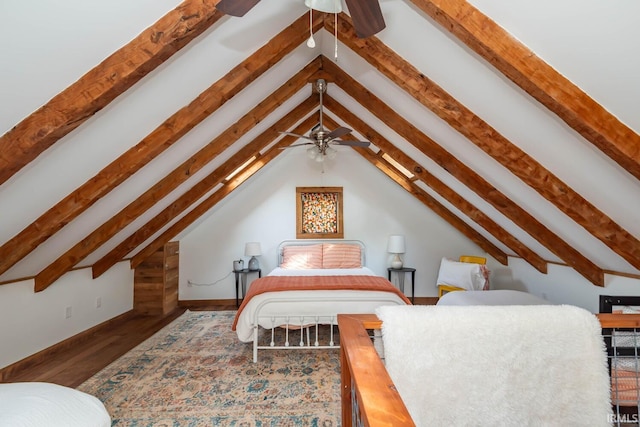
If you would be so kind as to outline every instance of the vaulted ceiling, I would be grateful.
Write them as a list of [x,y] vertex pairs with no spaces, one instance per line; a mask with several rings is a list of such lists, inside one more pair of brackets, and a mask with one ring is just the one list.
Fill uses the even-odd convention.
[[[112,161],[93,171],[83,183],[23,225],[7,225],[8,234],[0,237],[0,279],[5,283],[26,276],[34,276],[36,291],[42,291],[71,269],[90,264],[95,278],[121,260],[130,258],[132,268],[199,218],[297,140],[278,131],[306,133],[317,123],[318,97],[310,90],[312,82],[321,77],[330,83],[324,106],[331,113],[325,122],[330,129],[344,124],[372,143],[371,147],[352,149],[504,265],[510,255],[521,257],[539,271],[545,273],[549,262],[566,263],[596,286],[605,285],[605,272],[637,277],[640,266],[639,229],[625,217],[616,214],[596,196],[582,194],[503,132],[491,112],[472,110],[423,71],[384,42],[385,31],[403,32],[392,15],[387,18],[389,27],[378,36],[359,40],[346,13],[335,16],[314,13],[311,31],[324,40],[324,49],[313,51],[304,47],[310,32],[309,15],[300,4],[295,18],[230,67],[227,72],[145,133]],[[227,18],[215,9],[216,0],[186,0],[17,124],[0,137],[0,198],[60,144],[70,144],[69,137],[102,119],[98,112],[119,108],[119,98],[150,79],[159,79],[173,61],[185,61],[181,52],[219,33],[226,41],[240,37],[228,25],[266,11],[262,3],[244,18]],[[407,0],[412,18],[438,28],[467,54],[496,74],[510,91],[528,98],[553,126],[579,140],[631,188],[615,197],[623,199],[640,195],[640,135],[468,2],[458,0]],[[245,102],[241,115],[194,151],[173,156],[173,163],[158,165],[158,160],[176,147],[188,145],[200,126],[212,117],[231,108],[226,106],[260,83],[266,96],[258,102]],[[108,199],[111,212],[106,219],[95,218],[85,234],[47,247],[48,242]],[[422,123],[434,119],[447,125],[474,154],[492,165],[483,171],[441,140],[448,137]],[[414,113],[402,112],[375,83],[376,78],[399,93]],[[115,202],[107,198],[131,180],[141,182],[134,197]],[[288,70],[284,84],[265,83],[270,72]],[[499,181],[504,177],[526,187],[524,196]],[[25,260],[46,246],[48,255],[26,266]],[[553,213],[541,216],[537,204],[546,204]],[[597,170],[578,179],[598,181]],[[339,41],[338,60],[334,57],[334,33]],[[503,120],[526,120],[515,113]],[[563,141],[555,141],[561,154]],[[383,12],[393,9],[382,3]],[[567,164],[581,159],[564,159]],[[302,65],[281,65],[288,61]],[[154,171],[139,179],[146,170]]]

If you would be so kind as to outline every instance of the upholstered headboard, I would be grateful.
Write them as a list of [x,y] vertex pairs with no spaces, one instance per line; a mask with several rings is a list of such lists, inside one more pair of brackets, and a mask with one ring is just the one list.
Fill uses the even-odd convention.
[[285,247],[297,247],[317,245],[357,245],[360,249],[360,262],[361,266],[366,266],[365,250],[365,246],[363,242],[358,240],[330,239],[304,239],[302,240],[287,240],[283,241],[278,245],[277,252],[277,264],[279,267],[282,265]]

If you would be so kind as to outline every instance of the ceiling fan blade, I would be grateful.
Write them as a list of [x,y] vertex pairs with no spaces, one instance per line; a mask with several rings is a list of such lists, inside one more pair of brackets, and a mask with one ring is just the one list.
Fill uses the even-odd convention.
[[338,127],[338,128],[330,132],[326,135],[324,139],[333,139],[341,137],[348,134],[352,132],[351,129],[349,129],[345,127]]
[[334,144],[346,146],[347,146],[368,147],[371,143],[368,141],[351,141],[339,140],[335,140],[331,142]]
[[315,144],[310,142],[310,143],[293,144],[293,145],[282,147],[278,147],[281,149],[285,149],[298,147],[302,146],[315,145]]
[[218,4],[216,5],[216,9],[228,15],[239,17],[243,16],[261,0],[220,0]]
[[386,26],[380,7],[378,0],[345,0],[351,16],[356,33],[359,38],[366,38],[375,34],[383,30]]
[[301,138],[307,139],[313,141],[315,144],[315,139],[312,138],[308,136],[289,132],[281,131],[278,133],[282,134],[296,137]]

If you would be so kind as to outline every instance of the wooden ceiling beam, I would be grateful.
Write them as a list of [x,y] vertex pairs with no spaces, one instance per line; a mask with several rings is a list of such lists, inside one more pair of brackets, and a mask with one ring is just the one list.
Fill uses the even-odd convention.
[[[381,157],[380,153],[376,154],[370,148],[364,147],[351,147],[382,172],[431,210],[503,265],[508,265],[508,255],[480,233],[474,229],[421,188],[413,181]],[[329,128],[335,128],[339,126],[335,121],[328,117],[325,117],[325,121]],[[383,138],[381,137],[370,142],[384,144]],[[326,103],[327,108],[337,114],[335,110]],[[330,104],[336,107],[335,101]],[[341,118],[348,122],[343,116]]]
[[210,27],[224,15],[215,9],[216,0],[185,0],[172,11],[165,15],[135,38],[103,61],[70,86],[58,94],[40,108],[24,119],[0,138],[0,185],[61,138],[68,134],[144,77],[171,56]]
[[[319,105],[318,96],[312,95],[272,126],[267,133],[262,134],[242,148],[221,166],[188,190],[166,208],[128,237],[92,266],[93,277],[97,278],[156,233],[196,202],[238,168],[254,156],[259,156],[262,149],[272,141],[272,135],[279,130],[288,129]],[[226,132],[221,137],[228,137]],[[235,133],[235,126],[231,132]],[[304,131],[311,129],[312,125]]]
[[640,180],[640,136],[591,98],[579,88],[536,55],[492,20],[464,0],[410,0],[413,4],[428,15],[521,88],[558,116],[577,132],[634,176]]
[[376,156],[369,149],[360,147],[354,147],[355,150],[364,157],[428,208],[441,217],[453,227],[487,253],[503,265],[508,265],[508,255],[494,244],[450,211],[415,183],[399,172],[391,165],[383,159]]
[[[640,269],[640,241],[585,199],[534,159],[519,148],[481,119],[375,37],[364,39],[357,38],[348,17],[344,16],[338,23],[338,35],[340,40],[384,75],[506,168],[617,254],[636,268]],[[325,28],[331,29],[331,22],[325,19]]]
[[[357,53],[385,75],[392,80],[415,98],[433,111],[486,152],[494,158],[510,169],[513,173],[535,189],[542,195],[556,205],[575,221],[584,227],[595,236],[601,240],[622,257],[631,263],[638,269],[640,264],[640,242],[585,200],[536,162],[499,134],[487,124],[483,122],[439,87],[422,75],[413,67],[404,61],[375,38],[365,39],[357,39],[353,34],[353,29],[350,25],[348,18],[344,19],[345,14],[341,14],[342,18],[338,28],[341,40]],[[237,82],[236,86],[231,85],[228,81],[224,82],[223,88],[231,86],[233,94],[226,93],[219,97],[208,89],[209,99],[200,99],[200,97],[174,115],[159,128],[142,141],[144,142],[147,138],[159,140],[164,138],[168,138],[159,143],[168,145],[162,148],[165,149],[171,144],[178,140],[205,117],[210,114],[232,96],[256,78],[262,72],[267,69],[275,63],[274,56],[270,59],[265,57],[260,57],[257,52],[251,57],[255,60],[249,63],[247,67],[246,61],[237,67],[225,77],[233,76],[233,81]],[[137,79],[119,92],[110,98],[106,95],[108,91],[103,95],[99,95],[101,102],[105,102],[104,105],[94,104],[85,106],[89,112],[93,107],[97,106],[99,108],[84,117],[82,113],[75,114],[75,121],[71,120],[66,124],[59,121],[55,112],[51,114],[50,121],[58,127],[50,132],[45,132],[36,122],[43,123],[42,118],[36,115],[46,113],[46,108],[56,107],[55,111],[63,111],[60,107],[53,104],[48,104],[34,113],[1,138],[0,139],[0,145],[4,142],[2,138],[4,138],[24,124],[26,125],[28,120],[33,117],[34,119],[31,129],[36,129],[36,133],[43,136],[40,142],[27,143],[22,144],[26,140],[24,136],[17,136],[11,139],[15,144],[10,147],[24,144],[17,149],[25,156],[14,156],[17,162],[11,165],[6,164],[10,169],[17,167],[16,171],[8,170],[8,176],[3,180],[3,174],[7,168],[2,167],[4,161],[14,160],[12,156],[3,156],[0,152],[0,185],[26,164],[30,161],[28,157],[34,158],[57,140],[72,130],[97,111],[137,81]],[[84,184],[94,183],[93,188],[86,194],[101,194],[94,198],[86,199],[86,202],[78,204],[78,195],[77,191],[68,196],[67,200],[81,206],[79,210],[72,208],[56,205],[57,209],[53,208],[45,214],[52,214],[46,221],[41,221],[44,215],[29,227],[33,227],[32,231],[43,227],[47,230],[38,237],[34,237],[30,244],[32,245],[30,249],[26,250],[23,255],[19,256],[18,260],[22,258],[37,246],[94,203],[101,197],[106,194],[135,172],[135,170],[132,172],[119,173],[115,174],[122,179],[113,184],[111,180],[97,184],[97,181],[92,180]],[[164,236],[174,233],[165,241],[161,243],[164,244],[176,235],[175,230],[186,228],[189,224],[185,222],[187,217],[192,218],[193,221],[203,214],[215,204],[219,200],[243,182],[256,171],[278,154],[271,149],[268,156],[261,156],[248,168],[246,173],[241,174],[241,177],[236,177],[223,185],[224,191],[217,191],[218,196],[213,196],[195,209],[200,213],[189,214],[179,221],[180,225],[177,224],[171,227],[150,245],[142,251],[136,255],[137,259],[142,260],[143,252],[160,241],[164,239]],[[42,290],[59,277],[75,265],[81,259],[75,254],[68,252],[59,259],[66,258],[65,262],[56,265],[57,261],[52,264],[40,273],[36,278],[36,291]],[[560,249],[569,259],[559,255],[562,259],[595,284],[604,285],[604,278],[602,270],[585,258]],[[421,191],[424,192],[413,180],[397,174],[396,169],[390,165],[385,161],[378,159],[376,162],[377,167],[386,169],[389,174],[399,177],[397,181],[393,176],[394,181],[406,188],[406,186],[412,186]],[[85,256],[94,250],[109,238],[105,236],[102,236],[89,245],[84,242],[78,243],[77,248],[84,245],[87,252]],[[2,250],[15,249],[8,244],[18,239],[15,238],[8,242],[0,248],[0,269],[0,274],[18,261],[17,260],[9,265],[3,262],[5,260],[2,256]],[[268,44],[275,45],[276,55],[281,54],[280,58],[290,51],[286,51],[284,46],[289,42],[282,40],[280,45],[271,40]],[[297,40],[297,38],[306,39],[305,35],[309,28],[295,29],[296,39],[292,47],[298,46],[303,40]],[[189,110],[199,110],[195,113],[202,116],[194,122],[184,123],[178,123],[181,119],[185,119],[192,114]],[[201,33],[204,29],[213,24],[217,19],[214,11],[206,27],[193,26],[201,29],[199,30],[192,28],[187,32],[191,31],[193,35],[195,31],[199,31],[196,35]],[[212,110],[196,105],[196,101],[207,104],[215,98],[219,105]],[[179,49],[191,39],[185,36],[181,39],[177,37],[173,45],[174,49]],[[147,66],[153,66],[143,74],[154,68],[165,59],[161,53],[157,53],[155,60],[161,61],[157,64],[153,65],[153,61],[150,61]],[[291,28],[297,24],[301,27],[307,27],[306,18],[303,16],[291,25]],[[253,74],[255,71],[255,67],[261,68],[261,71],[248,80],[246,76],[250,69]],[[411,0],[416,4],[420,3],[424,4],[433,5],[440,2],[436,1],[431,2]],[[140,163],[138,169],[145,165],[155,156],[144,159],[140,156],[144,163]],[[314,32],[322,25],[317,18],[314,22]],[[638,144],[633,144],[635,152],[628,156],[639,153],[640,149]],[[62,215],[63,219],[58,221],[51,220],[55,215]],[[185,1],[175,12],[185,5],[188,4],[194,7],[191,1]],[[495,198],[496,188],[489,188],[492,197]],[[137,72],[142,72],[146,70],[145,65],[140,65]],[[546,92],[541,84],[542,97],[544,98]],[[325,24],[326,28],[332,31],[331,24]],[[99,68],[97,67],[81,79],[83,79]],[[558,254],[555,250],[544,243],[542,243],[555,253]],[[493,52],[499,59],[503,53],[497,53]],[[70,212],[70,216],[66,217],[63,211]],[[208,203],[214,203],[208,207],[210,208],[202,207]],[[119,162],[118,166],[121,168],[125,163]],[[237,77],[244,72],[245,78]],[[208,5],[209,1],[205,0],[201,3]],[[180,113],[186,116],[175,118]],[[451,214],[459,221],[463,223],[456,215]],[[95,81],[99,82],[99,76],[95,76]],[[65,92],[63,92],[51,101],[52,102]],[[545,181],[551,181],[550,185],[545,184]],[[236,74],[233,73],[240,69],[245,69],[240,71]],[[180,44],[178,40],[183,40],[184,44]],[[169,42],[164,47],[172,46]],[[334,70],[328,71],[332,76]],[[558,107],[546,105],[553,111],[552,107]],[[387,123],[388,119],[380,118]],[[118,230],[122,229],[125,226],[119,226]],[[192,120],[196,119],[196,116],[191,116]],[[117,89],[114,84],[112,91]],[[531,174],[532,166],[535,173]],[[615,151],[610,146],[609,151]],[[344,89],[348,92],[345,86],[341,85]],[[266,45],[259,52],[263,49],[268,49]],[[68,90],[75,87],[73,84]],[[156,25],[160,22],[164,22],[162,18]],[[562,118],[571,125],[563,116]],[[199,25],[205,25],[202,21]],[[87,93],[88,89],[82,89]],[[532,175],[525,177],[527,173]],[[240,135],[247,131],[243,130]],[[369,106],[366,102],[362,104]],[[437,162],[442,165],[438,160],[434,159]],[[634,162],[638,164],[637,158]],[[503,195],[499,195],[498,198],[503,197]],[[537,234],[532,236],[538,238]],[[124,47],[131,47],[130,44]],[[277,144],[279,147],[282,141]],[[26,160],[26,163],[19,165]],[[212,0],[212,4],[217,2]],[[210,6],[200,6],[206,8]],[[595,136],[599,140],[600,136]],[[413,142],[411,139],[407,138],[409,141]],[[611,143],[611,141],[606,141],[606,143]],[[446,170],[451,170],[444,166]],[[530,222],[526,218],[525,222]],[[1,269],[8,265],[4,270]],[[559,100],[553,100],[555,103]],[[399,181],[404,182],[402,185]],[[293,38],[289,35],[289,39]],[[633,133],[637,138],[637,134]],[[537,228],[534,224],[533,228]],[[589,130],[587,133],[591,134]],[[47,224],[54,224],[50,226]]]
[[547,262],[502,227],[440,180],[411,158],[396,146],[329,95],[324,95],[324,102],[326,107],[376,146],[383,152],[388,154],[403,167],[413,174],[413,178],[407,177],[403,175],[407,185],[414,185],[417,180],[423,182],[472,220],[542,273],[547,273]]
[[[179,110],[138,143],[42,215],[35,221],[0,247],[0,275],[13,265],[112,190],[163,152],[199,123],[222,106],[305,40],[304,32],[308,30],[308,21],[301,17],[202,93],[188,105]],[[310,77],[316,74],[320,66],[320,60],[313,60],[297,76],[289,80],[276,96],[262,104],[265,109],[267,105],[274,109],[302,87]],[[284,89],[288,85],[292,86]]]
[[[489,203],[499,211],[591,282],[599,286],[604,286],[604,274],[602,270],[582,254],[564,241],[475,172],[397,113],[330,60],[324,58],[322,68],[332,74],[335,83],[350,96],[356,100],[384,123],[434,161],[453,176]],[[388,60],[394,61],[395,57]]]
[[[285,136],[264,153],[255,160],[242,171],[231,179],[223,184],[219,189],[205,200],[199,204],[140,251],[133,256],[130,262],[132,270],[194,222],[204,215],[218,203],[277,156],[283,152],[282,148],[289,146],[300,138],[292,136]],[[316,116],[311,116],[290,132],[303,134],[313,127],[317,122]],[[268,138],[270,142],[280,136],[279,130],[283,129],[274,126],[262,134],[261,138]]]
[[[126,207],[71,248],[35,276],[35,288],[37,292],[43,290],[91,253],[180,185],[233,143],[248,130],[252,128],[265,118],[293,94],[304,87],[309,77],[317,71],[318,61],[314,60],[282,86],[255,107],[231,127],[204,147],[140,196]],[[262,68],[256,65],[252,68]]]

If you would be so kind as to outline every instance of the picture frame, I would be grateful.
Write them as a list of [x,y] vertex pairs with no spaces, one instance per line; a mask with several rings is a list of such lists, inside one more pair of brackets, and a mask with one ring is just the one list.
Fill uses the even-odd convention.
[[329,239],[344,238],[343,221],[343,187],[296,187],[296,239],[320,239],[325,238]]

